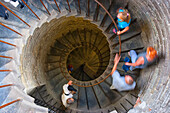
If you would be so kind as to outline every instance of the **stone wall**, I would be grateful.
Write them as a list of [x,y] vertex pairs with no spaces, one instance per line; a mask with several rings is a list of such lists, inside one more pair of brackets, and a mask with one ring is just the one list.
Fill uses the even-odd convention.
[[[168,0],[129,0],[129,8],[131,13],[137,17],[137,21],[138,21],[142,30],[142,36],[145,46],[153,46],[158,52],[159,57],[159,61],[154,65],[148,68],[141,71],[141,75],[138,82],[138,87],[142,89],[141,90],[139,95],[141,98],[142,102],[146,102],[146,106],[143,108],[137,107],[131,111],[129,112],[133,113],[140,112],[138,113],[145,112],[151,112],[155,113],[160,112],[165,112],[170,111],[168,107],[169,105],[170,107],[169,103],[170,79],[169,81],[170,75],[170,46],[169,48],[170,40],[170,11],[170,1]],[[29,69],[24,69],[28,71],[32,70],[32,72],[22,72],[27,75],[24,76],[28,78],[29,78],[27,82],[27,86],[31,85],[34,86],[38,86],[38,84],[43,84],[44,80],[42,83],[39,81],[43,80],[44,76],[43,72],[40,67],[38,74],[42,76],[35,76],[37,75],[31,76],[31,74],[35,72],[34,71],[39,63],[37,63],[40,56],[44,59],[47,52],[48,52],[49,46],[52,42],[47,44],[46,42],[48,42],[48,37],[44,40],[44,43],[40,43],[42,41],[39,41],[38,37],[43,36],[43,31],[42,34],[35,34],[37,35],[34,42],[34,46],[29,45],[29,40],[27,43],[27,47],[24,48],[28,50],[28,47],[32,47],[35,52],[38,52],[35,50],[44,50],[38,53],[32,53],[29,57],[30,58],[38,58],[38,59],[33,61],[31,64],[28,59],[26,64],[27,54],[23,56],[23,68],[31,68]],[[48,26],[43,25],[45,31]],[[37,48],[38,49],[35,48],[39,45],[42,45]],[[43,63],[45,63],[45,60],[43,60]],[[59,23],[63,21],[58,21]],[[53,29],[51,27],[49,30]],[[48,34],[49,36],[53,34]],[[41,48],[46,48],[45,50]],[[43,69],[41,65],[39,66]],[[60,27],[62,26],[57,26]],[[31,41],[31,36],[30,39]]]
[[169,11],[170,7],[170,1],[168,0],[130,0],[129,7],[130,11],[134,14],[141,26],[142,30],[142,38],[144,43],[146,47],[148,46],[152,46],[158,51],[159,59],[156,63],[150,67],[146,69],[142,70],[141,75],[139,79],[138,85],[141,89],[139,96],[140,96],[143,103],[146,103],[146,106],[141,106],[145,108],[137,107],[129,113],[134,113],[149,112],[156,113],[160,112],[163,113],[167,113],[170,109],[169,99],[170,99],[169,95],[170,87],[170,56],[170,46],[169,48],[170,40],[170,15]]

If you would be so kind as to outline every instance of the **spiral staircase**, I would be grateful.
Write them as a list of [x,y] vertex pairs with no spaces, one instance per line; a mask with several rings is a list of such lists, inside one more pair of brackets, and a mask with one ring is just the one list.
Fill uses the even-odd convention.
[[[136,88],[135,90],[126,92],[119,92],[116,90],[109,90],[112,83],[112,78],[110,75],[105,81],[101,82],[112,70],[114,55],[119,52],[119,41],[118,36],[112,33],[112,30],[114,26],[111,20],[104,10],[93,0],[86,0],[86,2],[82,0],[56,0],[33,0],[29,0],[27,4],[33,11],[35,14],[32,13],[30,9],[26,6],[21,10],[19,7],[15,8],[10,4],[2,1],[0,2],[21,18],[26,22],[23,22],[9,11],[9,20],[0,19],[1,26],[0,27],[0,52],[2,57],[0,57],[0,85],[13,84],[6,87],[0,88],[0,94],[2,98],[0,103],[1,106],[14,100],[19,99],[18,101],[4,108],[0,109],[0,112],[5,113],[14,113],[33,112],[37,113],[42,112],[59,113],[57,112],[80,113],[108,113],[115,110],[119,113],[124,113],[129,111],[135,103],[138,96],[139,90]],[[39,35],[43,32],[50,30],[56,23],[60,23],[61,19],[63,22],[68,21],[68,27],[70,22],[75,21],[71,24],[83,24],[79,27],[67,30],[69,32],[63,32],[57,38],[53,38],[48,51],[45,57],[45,77],[46,81],[45,84],[39,84],[39,86],[35,87],[30,91],[28,96],[24,90],[24,86],[21,81],[22,79],[21,75],[29,68],[29,61],[30,57],[29,54],[33,54],[35,49],[29,43],[33,40],[38,44]],[[132,20],[129,31],[121,35],[121,41],[122,45],[121,52],[121,59],[117,69],[121,75],[125,75],[122,66],[124,63],[123,59],[126,57],[129,50],[133,49],[139,52],[143,51],[144,46],[141,37],[141,30],[138,24],[138,21],[132,13]],[[76,85],[73,86],[79,91],[74,95],[75,101],[69,108],[63,110],[61,102],[62,86],[69,81],[67,80],[72,80]],[[112,15],[115,19],[116,15],[115,12],[120,7],[127,8],[131,13],[131,9],[128,9],[128,0],[115,1],[107,0],[100,0],[100,1]],[[72,64],[74,67],[73,73],[69,74],[67,70],[68,64]],[[129,71],[126,73],[133,75],[139,75],[139,69],[133,72]],[[46,28],[51,25],[54,25],[50,28]],[[137,76],[133,77],[137,80]],[[100,84],[93,85],[100,82]],[[12,32],[9,28],[13,29]],[[36,68],[33,65],[32,68]]]

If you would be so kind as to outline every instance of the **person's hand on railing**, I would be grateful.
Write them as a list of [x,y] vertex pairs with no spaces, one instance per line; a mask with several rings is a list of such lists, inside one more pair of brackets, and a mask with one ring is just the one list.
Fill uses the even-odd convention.
[[117,53],[114,59],[114,65],[117,65],[118,64],[121,57],[121,55],[120,57]]

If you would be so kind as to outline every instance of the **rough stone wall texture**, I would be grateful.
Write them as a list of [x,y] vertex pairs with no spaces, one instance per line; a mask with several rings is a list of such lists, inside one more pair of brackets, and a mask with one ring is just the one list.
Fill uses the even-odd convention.
[[153,46],[158,52],[159,57],[159,61],[154,65],[146,69],[142,70],[141,75],[138,82],[138,86],[140,86],[141,90],[139,96],[140,96],[142,101],[146,102],[146,106],[144,108],[138,107],[128,112],[133,113],[149,112],[156,113],[167,113],[170,109],[169,98],[170,100],[170,83],[169,85],[170,79],[170,46],[169,48],[170,40],[170,11],[169,13],[170,5],[170,1],[168,0],[141,0],[143,1],[137,0],[130,0],[129,7],[129,8],[137,18],[138,21],[141,26],[142,30],[142,35],[143,41],[146,47],[149,46]]

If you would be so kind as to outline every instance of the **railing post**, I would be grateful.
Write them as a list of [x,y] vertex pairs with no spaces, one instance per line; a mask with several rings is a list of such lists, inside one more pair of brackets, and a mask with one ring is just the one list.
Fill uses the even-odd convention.
[[10,45],[16,47],[16,45],[10,43],[0,40],[0,42]]
[[0,57],[5,58],[13,59],[13,58],[8,56],[4,56],[0,55]]
[[42,0],[40,0],[40,1],[48,13],[50,15],[51,15],[47,8],[46,7]]
[[13,86],[13,84],[6,84],[8,85],[4,85],[0,86],[0,88],[11,86]]
[[7,106],[12,104],[21,100],[22,99],[18,99],[13,101],[12,101],[8,103],[1,106],[0,105],[0,109],[1,109]]
[[55,3],[60,13],[61,13],[60,9],[56,1],[57,0],[54,0]]
[[99,13],[99,4],[97,4],[96,13],[95,21],[97,21]]
[[22,36],[23,36],[23,35],[9,27],[1,23],[0,24],[1,25],[5,27],[14,32]]
[[70,9],[69,1],[67,0],[67,3],[69,8],[69,12],[71,12],[71,7]]
[[80,2],[80,0],[78,0],[79,10],[81,15],[81,13]]
[[21,1],[31,10],[31,12],[37,17],[40,21],[40,19],[34,12],[25,2],[24,0]]
[[90,0],[88,0],[88,18],[90,15]]
[[31,26],[22,19],[12,11],[2,3],[0,1],[0,4],[4,7],[14,15],[18,18],[28,26],[31,27]]
[[0,72],[11,72],[13,70],[0,70]]

